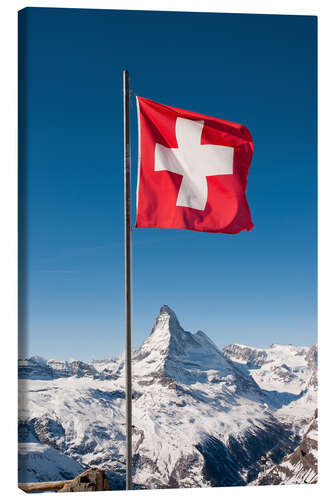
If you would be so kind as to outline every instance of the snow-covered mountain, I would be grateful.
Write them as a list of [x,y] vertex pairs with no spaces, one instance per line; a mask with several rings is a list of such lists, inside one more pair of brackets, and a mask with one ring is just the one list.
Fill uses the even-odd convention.
[[302,484],[306,483],[311,484],[317,482],[318,472],[318,419],[316,411],[312,421],[304,436],[300,444],[293,453],[285,457],[279,465],[274,465],[272,461],[268,461],[263,456],[263,470],[252,484],[254,485],[285,484]]
[[223,350],[224,355],[246,373],[251,376],[265,393],[270,405],[276,408],[275,415],[280,421],[292,422],[296,432],[302,434],[313,417],[314,411],[317,405],[317,346],[307,347],[273,344],[269,349],[260,349],[236,344],[227,346]]
[[[244,485],[256,479],[263,470],[262,456],[277,464],[296,450],[313,416],[316,406],[316,348],[273,345],[270,349],[257,349],[235,344],[221,350],[201,331],[193,334],[182,329],[174,312],[168,306],[163,306],[149,336],[134,354],[133,367],[133,402],[134,484],[139,488]],[[45,459],[48,466],[36,475],[37,481],[63,478],[63,456],[72,461],[67,470],[74,466],[85,468],[96,464],[108,473],[112,488],[123,488],[125,476],[125,379],[123,358],[86,363],[45,360],[36,356],[19,362],[20,413],[19,418],[20,432],[24,437],[24,454],[42,453],[43,445],[47,454],[52,450],[60,455],[54,458],[54,467]],[[25,475],[23,465],[20,471],[21,479]]]

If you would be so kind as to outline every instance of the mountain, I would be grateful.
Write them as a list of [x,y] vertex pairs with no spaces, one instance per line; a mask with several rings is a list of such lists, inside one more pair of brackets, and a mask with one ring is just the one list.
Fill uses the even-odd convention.
[[[246,485],[262,474],[262,456],[276,465],[296,450],[316,408],[316,347],[273,346],[269,349],[257,349],[235,344],[220,350],[204,332],[190,333],[182,328],[174,312],[167,305],[162,307],[150,334],[133,356],[133,405],[134,485],[138,488]],[[122,358],[85,363],[48,360],[34,357],[19,361],[20,424],[31,439],[68,457],[81,467],[98,466],[106,471],[113,489],[124,487],[125,471],[125,383],[124,362]],[[53,474],[50,466],[47,472]]]
[[275,414],[281,421],[292,422],[295,432],[302,433],[311,420],[317,404],[317,345],[311,347],[304,347],[274,344],[267,349],[262,349],[234,344],[223,348],[224,355],[237,366],[252,377],[265,393],[270,405],[276,408]]
[[25,483],[30,482],[57,481],[71,479],[84,471],[84,470],[76,461],[52,447],[36,442],[31,442],[27,443],[19,443],[18,450],[18,454],[19,482]]
[[100,361],[96,361],[91,363],[87,363],[80,361],[59,361],[51,359],[47,360],[39,356],[35,356],[24,360],[19,360],[19,378],[23,379],[25,378],[39,380],[53,380],[57,378],[66,378],[74,376],[79,377],[88,377],[105,380],[115,376],[115,368],[118,367],[119,361],[115,359]]
[[284,458],[279,465],[275,465],[265,460],[263,461],[264,465],[263,471],[259,474],[257,479],[252,483],[253,485],[284,484],[301,484],[308,483],[312,484],[317,482],[318,472],[318,451],[318,416],[316,411],[312,421],[301,442],[294,452]]

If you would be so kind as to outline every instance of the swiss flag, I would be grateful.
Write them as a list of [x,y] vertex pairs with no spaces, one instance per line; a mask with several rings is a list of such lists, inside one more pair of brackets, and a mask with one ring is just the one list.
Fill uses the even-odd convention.
[[137,194],[137,214],[136,227],[151,228],[181,228],[199,231],[228,233],[233,234],[252,229],[253,225],[245,193],[249,168],[253,152],[253,144],[250,132],[244,126],[192,112],[160,104],[145,98],[137,97],[139,128],[139,164]]

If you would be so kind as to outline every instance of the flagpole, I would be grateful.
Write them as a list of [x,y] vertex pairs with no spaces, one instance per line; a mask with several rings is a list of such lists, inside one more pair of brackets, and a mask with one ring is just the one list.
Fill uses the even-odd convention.
[[131,316],[131,218],[131,185],[130,144],[130,124],[129,99],[130,95],[129,78],[129,74],[127,70],[123,70],[123,102],[124,124],[124,226],[125,260],[125,325],[126,347],[126,490],[132,490],[132,359]]

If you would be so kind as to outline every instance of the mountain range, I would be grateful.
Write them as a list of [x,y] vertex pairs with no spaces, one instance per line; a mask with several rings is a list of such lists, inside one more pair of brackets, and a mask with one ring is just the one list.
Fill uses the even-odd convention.
[[[162,306],[150,334],[133,356],[133,483],[137,489],[298,483],[315,482],[317,477],[317,348],[275,344],[266,349],[233,344],[221,349],[202,331],[193,334],[182,328],[174,312],[167,306]],[[19,360],[19,482],[30,482],[69,479],[91,466],[98,466],[107,472],[112,489],[123,489],[125,485],[125,370],[123,357],[85,363],[81,361],[58,361],[34,356]]]

